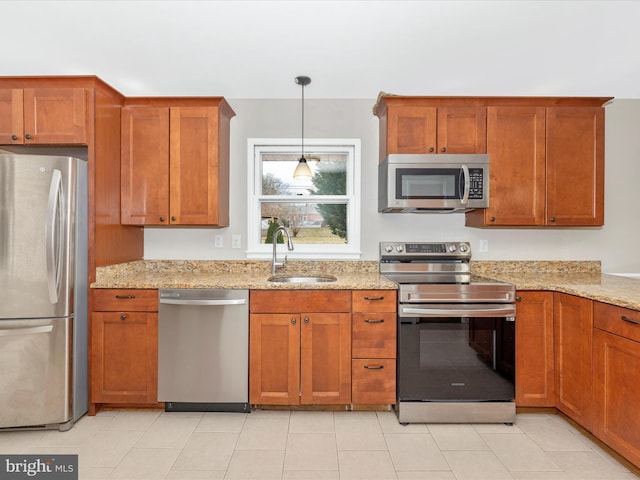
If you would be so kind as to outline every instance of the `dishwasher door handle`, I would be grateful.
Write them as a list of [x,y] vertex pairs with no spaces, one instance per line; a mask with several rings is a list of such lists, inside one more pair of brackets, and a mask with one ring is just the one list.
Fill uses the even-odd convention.
[[183,305],[206,306],[215,306],[238,305],[243,305],[247,304],[247,299],[184,299],[166,298],[162,298],[158,301],[162,304]]

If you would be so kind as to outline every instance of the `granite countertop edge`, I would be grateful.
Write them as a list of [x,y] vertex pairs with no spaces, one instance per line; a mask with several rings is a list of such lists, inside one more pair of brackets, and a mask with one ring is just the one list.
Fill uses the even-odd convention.
[[[338,279],[334,282],[310,283],[274,283],[267,280],[271,276],[270,262],[249,260],[226,261],[140,260],[133,262],[96,268],[96,280],[90,288],[101,289],[213,288],[275,290],[300,289],[347,289],[352,290],[397,289],[398,285],[380,274],[378,261],[290,261],[286,269],[278,274],[319,275],[333,275]],[[565,293],[640,311],[640,280],[601,273],[599,261],[471,261],[471,269],[474,274],[489,279],[513,283],[517,290],[535,290]]]

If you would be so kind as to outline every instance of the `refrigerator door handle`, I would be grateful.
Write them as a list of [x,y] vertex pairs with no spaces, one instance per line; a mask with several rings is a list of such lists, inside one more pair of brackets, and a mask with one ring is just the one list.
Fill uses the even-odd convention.
[[50,300],[53,305],[59,301],[61,265],[62,263],[62,239],[63,231],[61,223],[62,191],[62,175],[60,170],[54,169],[51,181],[48,198],[47,207],[45,231],[45,244],[47,275],[47,281]]
[[25,335],[46,333],[50,333],[53,329],[53,325],[44,325],[46,326],[30,327],[11,329],[0,329],[0,337],[7,336]]

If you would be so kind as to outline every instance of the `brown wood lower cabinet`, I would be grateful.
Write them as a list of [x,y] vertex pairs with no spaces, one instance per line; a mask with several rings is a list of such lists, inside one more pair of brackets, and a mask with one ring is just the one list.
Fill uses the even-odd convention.
[[566,294],[554,293],[554,342],[556,381],[556,404],[557,408],[589,431],[592,430],[592,347],[593,325],[593,302],[587,299]]
[[636,465],[640,467],[640,414],[637,407],[640,403],[640,312],[596,302],[594,302],[594,335],[593,339],[594,383],[594,409],[593,432],[596,436]]
[[397,329],[396,304],[396,291],[364,290],[352,292],[352,404],[394,404],[396,400],[396,335]]
[[553,293],[541,291],[517,291],[516,306],[517,311],[516,324],[516,403],[518,407],[555,407],[555,379],[553,340]]
[[324,404],[349,404],[351,400],[351,292],[342,290],[296,290],[271,291],[252,290],[250,300],[250,370],[249,389],[250,403],[270,405]]
[[91,316],[91,352],[90,413],[95,413],[97,404],[157,404],[157,336],[158,332],[157,299],[157,290],[105,290],[92,290],[94,310]]

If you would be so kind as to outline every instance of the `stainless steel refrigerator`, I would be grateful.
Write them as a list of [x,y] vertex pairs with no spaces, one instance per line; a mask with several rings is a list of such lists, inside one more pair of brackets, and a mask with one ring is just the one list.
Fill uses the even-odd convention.
[[0,429],[27,428],[54,428],[67,431],[88,409],[87,268],[87,162],[71,157],[36,155],[20,155],[0,154]]

